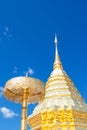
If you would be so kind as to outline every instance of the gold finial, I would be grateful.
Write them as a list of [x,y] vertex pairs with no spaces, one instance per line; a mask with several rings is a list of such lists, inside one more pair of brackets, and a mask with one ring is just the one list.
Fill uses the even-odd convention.
[[29,74],[28,70],[25,74],[25,77],[28,77]]
[[57,35],[55,33],[55,41],[54,39],[55,47],[55,55],[54,68],[54,69],[58,68],[56,69],[61,68],[62,68],[62,65],[59,57],[57,45],[58,43]]
[[57,44],[58,44],[58,42],[57,35],[55,33],[55,38],[54,43]]

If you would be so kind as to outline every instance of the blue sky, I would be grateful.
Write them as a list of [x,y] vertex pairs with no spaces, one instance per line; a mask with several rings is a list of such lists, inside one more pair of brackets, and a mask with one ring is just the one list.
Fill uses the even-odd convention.
[[[54,36],[56,31],[59,41],[59,52],[62,63],[64,68],[75,84],[75,85],[82,95],[87,103],[87,0],[60,0],[62,1],[56,0],[1,0],[0,3],[0,62],[0,100],[0,128],[3,130],[9,130],[13,129],[19,130],[20,126],[21,104],[16,104],[5,99],[2,93],[2,88],[5,84],[8,79],[18,76],[24,76],[26,71],[30,72],[32,77],[38,78],[46,82],[52,70],[54,58]],[[32,112],[35,105],[30,105],[28,115]],[[3,116],[3,111],[7,112],[9,114]]]

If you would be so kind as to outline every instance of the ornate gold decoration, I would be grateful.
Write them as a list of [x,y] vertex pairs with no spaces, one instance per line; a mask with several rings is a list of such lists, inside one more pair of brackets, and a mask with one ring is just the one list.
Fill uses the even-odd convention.
[[[57,130],[57,127],[60,126],[61,128],[65,127],[66,129],[67,130],[69,128],[75,128],[75,126],[79,126],[84,128],[84,124],[84,122],[86,126],[85,127],[86,129],[87,127],[87,113],[85,112],[76,111],[72,110],[51,110],[53,111],[47,110],[49,111],[43,112],[41,113],[42,123],[42,130],[46,130],[46,127],[52,126],[52,128],[53,130],[55,125],[55,130]],[[80,122],[83,123],[82,127],[80,123]],[[76,122],[79,124],[75,125],[75,123]]]

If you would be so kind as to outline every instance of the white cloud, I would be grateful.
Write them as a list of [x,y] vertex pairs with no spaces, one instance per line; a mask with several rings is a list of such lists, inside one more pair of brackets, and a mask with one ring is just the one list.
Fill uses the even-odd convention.
[[2,97],[3,93],[3,87],[0,86],[0,97]]
[[0,26],[0,40],[3,40],[5,37],[5,39],[9,39],[12,38],[12,33],[11,35],[10,28],[7,26]]
[[12,118],[16,116],[17,116],[19,115],[15,113],[9,109],[5,107],[1,107],[3,108],[0,108],[0,112],[2,113],[4,118]]
[[14,75],[15,74],[18,73],[18,67],[15,66],[13,70]]
[[29,75],[33,75],[35,73],[34,70],[29,67],[27,72],[28,72]]
[[25,76],[26,75],[33,75],[35,73],[34,70],[29,67],[28,66],[28,71],[24,72],[26,71],[23,72]]
[[[26,75],[33,75],[35,73],[33,69],[29,67],[28,67],[27,71],[23,71],[23,74]],[[17,74],[18,72],[18,67],[15,66],[13,70],[13,74]]]

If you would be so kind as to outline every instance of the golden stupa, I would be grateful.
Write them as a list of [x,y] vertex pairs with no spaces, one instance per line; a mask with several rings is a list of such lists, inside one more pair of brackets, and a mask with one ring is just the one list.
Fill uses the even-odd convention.
[[45,87],[45,96],[42,102],[39,103],[35,108],[32,114],[28,117],[27,121],[31,128],[31,130],[87,130],[87,106],[84,100],[81,96],[74,84],[70,78],[63,69],[63,67],[59,57],[57,46],[58,42],[56,35],[55,38],[55,59],[54,63],[53,70],[49,77]]

